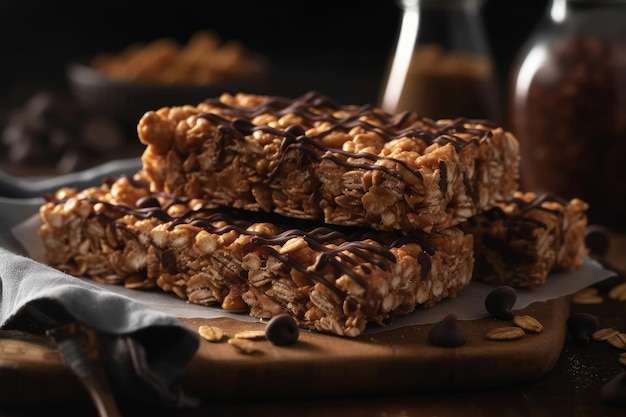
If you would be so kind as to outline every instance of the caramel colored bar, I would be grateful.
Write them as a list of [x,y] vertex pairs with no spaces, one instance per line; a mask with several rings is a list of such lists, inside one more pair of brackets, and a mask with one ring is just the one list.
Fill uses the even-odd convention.
[[147,185],[123,176],[123,178],[81,191],[69,188],[59,189],[39,210],[43,221],[40,231],[48,264],[72,274],[111,284],[123,284],[131,288],[160,288],[192,303],[220,306],[227,311],[246,313],[259,318],[269,318],[284,312],[290,313],[302,327],[349,337],[360,335],[368,323],[382,325],[393,316],[408,313],[419,307],[428,307],[445,298],[453,297],[470,282],[473,267],[472,236],[455,227],[427,234],[420,231],[404,234],[367,229],[334,227],[302,220],[298,221],[260,213],[209,209],[199,200],[179,198],[149,191]]
[[544,283],[551,271],[572,271],[582,264],[587,251],[584,241],[584,234],[587,223],[586,211],[589,205],[580,199],[565,200],[554,195],[516,192],[513,196],[503,201],[496,207],[470,219],[463,227],[468,232],[474,234],[475,278],[489,283],[535,289]]
[[340,105],[320,94],[313,92],[296,99],[246,94],[224,95],[193,106],[167,107],[145,113],[138,124],[139,139],[146,147],[142,159],[146,177],[150,182],[152,191],[202,199],[223,206],[256,211],[274,212],[289,217],[323,221],[329,224],[366,227],[381,230],[421,230],[427,232],[446,229],[494,206],[496,201],[511,195],[518,187],[519,160],[518,143],[512,134],[487,121],[464,119],[434,121],[409,112],[392,115],[371,106]]

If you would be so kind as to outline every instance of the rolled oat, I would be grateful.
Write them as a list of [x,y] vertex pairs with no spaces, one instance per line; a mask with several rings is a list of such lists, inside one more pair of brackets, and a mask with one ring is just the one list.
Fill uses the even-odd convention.
[[215,342],[220,341],[223,337],[224,333],[222,329],[218,327],[214,326],[207,325],[203,325],[199,327],[199,334],[205,339],[211,342]]
[[541,333],[544,328],[542,324],[532,316],[525,314],[522,315],[516,315],[513,319],[514,324],[522,329],[527,332],[534,333]]
[[516,326],[505,326],[495,328],[488,332],[485,336],[488,340],[499,341],[503,341],[519,339],[525,335],[525,331],[521,328]]
[[609,298],[620,301],[626,301],[626,282],[619,284],[612,288],[609,292]]
[[606,341],[617,334],[619,334],[619,330],[612,328],[603,328],[598,330],[592,334],[592,339],[595,341]]

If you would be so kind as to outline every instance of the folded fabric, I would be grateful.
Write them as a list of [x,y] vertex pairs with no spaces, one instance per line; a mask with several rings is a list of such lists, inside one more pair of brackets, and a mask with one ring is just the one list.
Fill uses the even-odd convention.
[[0,329],[17,330],[54,336],[69,325],[77,323],[96,332],[104,345],[108,378],[117,399],[137,404],[161,405],[176,408],[197,405],[197,400],[186,396],[176,381],[199,348],[199,334],[186,326],[179,318],[148,307],[137,301],[76,278],[29,258],[10,232],[11,228],[35,214],[43,200],[42,195],[63,186],[83,187],[101,182],[103,177],[135,172],[139,160],[115,161],[83,172],[52,178],[14,179],[3,173],[0,177],[0,285]]
[[[175,407],[192,405],[196,402],[186,397],[175,382],[195,353],[199,345],[199,335],[177,318],[148,308],[132,299],[110,292],[0,247],[0,328],[39,333],[61,327],[75,321],[94,329],[103,335],[109,352],[118,352],[118,357],[109,360],[109,374],[114,390],[124,395],[126,401],[152,403],[160,401]],[[120,357],[120,349],[133,351],[151,360],[129,363],[127,358],[134,356],[123,352]]]

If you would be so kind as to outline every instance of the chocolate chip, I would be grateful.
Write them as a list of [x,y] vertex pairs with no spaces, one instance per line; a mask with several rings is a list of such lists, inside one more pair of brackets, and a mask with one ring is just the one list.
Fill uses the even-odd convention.
[[588,313],[573,313],[568,318],[567,323],[567,327],[571,335],[575,342],[582,345],[590,343],[593,333],[599,329],[599,321],[597,317]]
[[484,304],[487,311],[494,317],[504,320],[510,320],[514,318],[514,313],[511,311],[517,299],[517,294],[515,289],[510,286],[499,286],[490,291],[485,297]]
[[467,335],[464,329],[460,325],[456,316],[452,313],[447,315],[444,319],[432,327],[428,335],[428,341],[434,345],[444,347],[457,347],[463,345],[467,342]]
[[273,317],[266,326],[265,331],[266,338],[275,345],[287,345],[294,344],[297,340],[299,336],[299,328],[296,322],[292,316],[287,314],[280,314]]
[[589,250],[592,255],[603,256],[607,254],[609,249],[610,241],[610,233],[609,229],[601,225],[595,224],[591,224],[586,227],[585,232],[585,245]]
[[613,405],[626,406],[626,371],[623,371],[605,383],[601,389],[600,394],[603,402]]

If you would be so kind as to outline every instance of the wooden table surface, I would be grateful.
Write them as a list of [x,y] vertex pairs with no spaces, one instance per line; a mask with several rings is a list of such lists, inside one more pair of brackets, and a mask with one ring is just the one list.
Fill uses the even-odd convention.
[[[599,393],[606,382],[626,369],[617,359],[622,351],[604,342],[592,342],[586,345],[576,344],[567,333],[562,351],[554,367],[542,377],[535,381],[484,389],[464,389],[460,391],[401,394],[387,393],[379,395],[338,394],[337,396],[313,397],[297,399],[287,395],[283,398],[279,392],[266,399],[243,400],[235,399],[205,399],[199,407],[175,412],[170,410],[149,410],[150,415],[157,416],[163,415],[192,417],[199,416],[287,416],[312,417],[337,416],[349,417],[468,416],[621,416],[626,415],[626,408],[604,404]],[[20,393],[20,399],[8,404],[0,404],[0,416],[13,417],[38,416],[97,416],[96,412],[85,391],[70,401],[63,398],[57,401],[50,398],[59,387],[49,386],[50,396],[35,392]],[[604,301],[597,304],[582,304],[570,301],[570,313],[585,312],[599,316],[601,327],[612,327],[626,332],[626,302],[610,299],[607,292],[615,285],[625,281],[622,274],[594,286]],[[608,259],[618,271],[626,271],[626,239],[619,239],[612,244]],[[146,410],[139,410],[120,404],[124,416],[146,416]],[[82,387],[77,382],[74,389],[82,391]],[[30,335],[14,335],[27,339]],[[218,374],[207,378],[221,378]],[[43,402],[36,399],[47,398]]]

